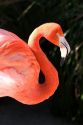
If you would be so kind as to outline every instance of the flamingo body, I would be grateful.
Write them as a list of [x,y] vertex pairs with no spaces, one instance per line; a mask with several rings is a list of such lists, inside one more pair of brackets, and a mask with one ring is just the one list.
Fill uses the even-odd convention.
[[[35,85],[38,81],[38,76],[40,69],[39,65],[36,59],[36,58],[31,50],[27,44],[15,35],[9,32],[4,30],[0,30],[0,35],[2,39],[2,40],[0,39],[1,48],[0,49],[0,96],[10,96],[15,98],[16,96],[16,100],[18,98],[19,102],[23,97],[23,101],[24,103],[26,102],[25,99],[27,96],[27,100],[31,98],[35,98],[33,96],[34,87],[33,83],[35,82]],[[19,95],[20,93],[20,97]]]

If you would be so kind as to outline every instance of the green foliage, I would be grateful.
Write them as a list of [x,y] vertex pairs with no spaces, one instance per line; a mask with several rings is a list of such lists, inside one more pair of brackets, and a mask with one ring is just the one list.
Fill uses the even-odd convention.
[[52,46],[47,49],[45,46],[44,48],[46,51],[49,58],[57,68],[59,70],[60,78],[60,86],[56,93],[55,92],[55,97],[53,97],[55,101],[53,101],[53,110],[55,109],[56,112],[56,105],[57,107],[57,111],[61,112],[65,114],[69,114],[68,115],[72,114],[72,120],[74,116],[74,120],[77,119],[79,120],[81,117],[79,116],[83,116],[83,82],[82,84],[83,78],[83,30],[83,20],[82,22],[83,16],[83,9],[82,0],[47,0],[49,1],[44,0],[38,1],[40,0],[28,0],[30,1],[24,0],[5,0],[0,2],[0,27],[11,31],[15,33],[19,36],[26,41],[27,41],[28,38],[33,29],[43,23],[48,22],[55,22],[59,23],[62,27],[67,39],[68,40],[71,47],[71,52],[65,61],[64,65],[62,67],[58,67],[59,58],[58,55],[56,60],[56,58],[57,48]]

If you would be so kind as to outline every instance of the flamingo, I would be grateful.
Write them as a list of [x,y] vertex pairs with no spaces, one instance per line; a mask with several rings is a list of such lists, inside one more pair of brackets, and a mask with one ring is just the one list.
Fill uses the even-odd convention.
[[[45,37],[47,40],[55,45],[60,47],[61,55],[61,57],[65,58],[70,51],[70,47],[65,38],[62,30],[59,24],[55,23],[45,23],[35,29],[29,37],[28,42],[28,46],[23,40],[13,33],[5,30],[4,29],[0,29],[0,97],[8,96],[13,98],[18,101],[24,104],[32,105],[37,104],[47,99],[51,96],[53,95],[53,94],[56,90],[59,84],[59,80],[58,73],[55,67],[53,66],[44,53],[41,49],[39,43],[39,41],[41,37]],[[45,82],[42,84],[41,85],[38,81],[40,68],[45,76]]]

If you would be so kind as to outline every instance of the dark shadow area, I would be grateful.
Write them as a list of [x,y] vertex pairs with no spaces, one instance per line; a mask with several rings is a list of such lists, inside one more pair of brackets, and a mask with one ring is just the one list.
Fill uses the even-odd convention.
[[54,124],[59,125],[71,125],[73,124],[69,123],[63,119],[61,118],[56,117],[52,115],[49,109],[50,109],[50,105],[49,100],[37,105],[32,106],[24,105],[16,101],[11,98],[5,97],[6,98],[1,98],[0,101],[0,125],[28,125],[26,124],[31,125],[40,125],[38,124],[43,125],[56,125]]

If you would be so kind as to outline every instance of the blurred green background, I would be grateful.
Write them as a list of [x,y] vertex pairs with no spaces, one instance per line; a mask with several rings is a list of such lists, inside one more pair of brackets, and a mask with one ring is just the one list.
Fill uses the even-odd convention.
[[[0,28],[2,28],[13,32],[23,39],[27,42],[30,34],[34,29],[35,28],[43,23],[50,22],[55,22],[60,24],[63,30],[67,40],[69,43],[71,47],[71,52],[66,59],[63,65],[64,66],[60,66],[60,52],[58,47],[55,47],[49,43],[44,39],[41,40],[41,46],[43,50],[47,55],[50,60],[57,69],[59,73],[60,80],[60,84],[57,90],[50,100],[51,100],[51,111],[56,115],[63,116],[77,122],[82,122],[83,114],[83,63],[83,1],[81,0],[47,0],[49,1],[43,0],[0,0]],[[45,41],[47,42],[42,42]]]

